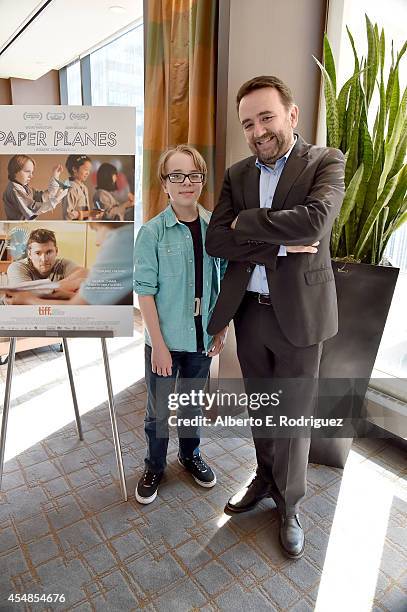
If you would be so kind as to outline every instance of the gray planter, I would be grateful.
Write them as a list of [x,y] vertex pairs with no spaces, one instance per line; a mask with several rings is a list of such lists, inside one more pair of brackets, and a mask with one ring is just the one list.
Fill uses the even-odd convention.
[[[357,401],[364,398],[376,358],[392,299],[399,272],[399,268],[361,264],[344,264],[332,261],[338,299],[339,331],[337,335],[324,343],[320,369],[320,378],[335,379],[358,379]],[[353,438],[324,438],[312,437],[309,462],[343,468],[350,450]]]

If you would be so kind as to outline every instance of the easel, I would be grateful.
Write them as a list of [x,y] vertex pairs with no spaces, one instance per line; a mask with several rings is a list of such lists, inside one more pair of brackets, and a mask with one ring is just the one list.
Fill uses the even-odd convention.
[[[109,360],[106,342],[106,337],[103,337],[103,332],[96,332],[101,341],[108,396],[109,409],[117,464],[122,495],[124,501],[128,500],[122,456],[120,441],[117,424],[110,370]],[[11,337],[9,353],[7,365],[7,371],[0,439],[0,491],[2,481],[4,461],[7,427],[10,403],[11,386],[15,361],[16,337]],[[71,390],[79,439],[83,442],[83,435],[75,388],[74,381],[69,352],[67,337],[62,334],[58,334],[59,339],[62,336],[63,345]],[[50,335],[45,332],[40,333],[44,336]],[[78,337],[84,335],[78,333]]]

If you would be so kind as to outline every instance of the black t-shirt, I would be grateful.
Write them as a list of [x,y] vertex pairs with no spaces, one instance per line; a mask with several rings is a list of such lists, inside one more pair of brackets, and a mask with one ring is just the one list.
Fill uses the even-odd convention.
[[[193,242],[195,269],[195,298],[201,299],[203,294],[203,246],[200,220],[199,216],[195,220],[190,222],[182,221],[182,223],[186,225],[191,233]],[[204,350],[203,339],[202,317],[199,315],[194,317],[196,329],[197,349],[199,352]]]

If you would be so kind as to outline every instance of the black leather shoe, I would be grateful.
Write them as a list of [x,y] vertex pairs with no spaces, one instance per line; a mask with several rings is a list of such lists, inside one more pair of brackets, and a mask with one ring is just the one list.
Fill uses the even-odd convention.
[[272,489],[270,484],[266,482],[256,474],[248,486],[243,488],[230,498],[225,507],[225,511],[237,513],[248,511],[252,509],[264,498],[272,498]]
[[280,543],[284,552],[289,558],[296,559],[301,558],[304,552],[305,542],[304,532],[300,522],[298,514],[290,517],[281,516],[280,533]]

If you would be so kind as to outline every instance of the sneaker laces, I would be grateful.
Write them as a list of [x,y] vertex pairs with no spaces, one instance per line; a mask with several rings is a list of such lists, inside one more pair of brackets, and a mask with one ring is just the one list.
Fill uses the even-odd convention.
[[208,467],[200,455],[196,455],[192,458],[191,462],[198,470],[202,472],[206,472],[208,468]]
[[153,486],[158,478],[158,474],[157,474],[153,472],[147,471],[143,473],[143,484],[149,486]]

